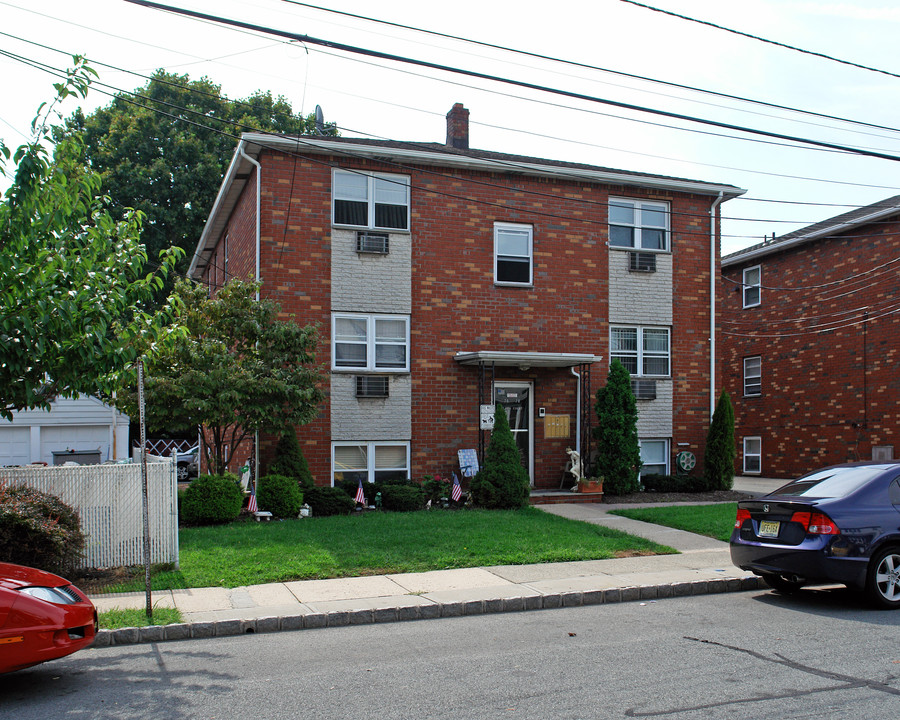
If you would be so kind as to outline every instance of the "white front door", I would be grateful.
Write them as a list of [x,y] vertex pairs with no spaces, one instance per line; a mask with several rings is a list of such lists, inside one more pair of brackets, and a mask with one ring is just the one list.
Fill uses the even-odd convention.
[[506,411],[510,427],[519,450],[523,465],[527,469],[532,486],[534,477],[533,468],[533,386],[532,382],[496,381],[494,385],[494,395],[495,403],[499,403]]

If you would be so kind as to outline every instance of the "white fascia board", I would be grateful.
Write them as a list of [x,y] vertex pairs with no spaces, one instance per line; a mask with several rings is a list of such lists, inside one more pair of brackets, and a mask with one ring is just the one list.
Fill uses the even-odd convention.
[[298,152],[315,152],[337,154],[346,153],[373,159],[388,158],[418,163],[485,171],[508,173],[516,172],[535,176],[574,179],[598,183],[652,187],[674,191],[713,195],[723,194],[729,199],[745,194],[746,190],[727,185],[623,173],[612,171],[571,168],[516,161],[498,160],[409,148],[392,148],[344,142],[336,143],[325,139],[312,137],[292,138],[252,133],[245,133],[241,137],[249,143]]
[[456,362],[465,365],[473,365],[481,363],[491,363],[502,366],[555,367],[571,367],[582,364],[591,364],[602,360],[601,356],[590,354],[566,353],[519,352],[509,351],[476,351],[474,352],[457,352],[454,358]]

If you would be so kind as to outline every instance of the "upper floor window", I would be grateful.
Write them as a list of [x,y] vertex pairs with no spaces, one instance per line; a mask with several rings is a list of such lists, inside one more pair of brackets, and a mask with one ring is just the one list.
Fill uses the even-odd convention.
[[761,357],[758,356],[744,358],[744,396],[757,396],[761,395]]
[[610,339],[610,359],[618,359],[632,376],[642,377],[653,376],[670,376],[670,332],[668,328],[628,327],[612,327]]
[[743,270],[743,308],[761,305],[761,266],[755,266]]
[[409,318],[405,316],[359,315],[354,314],[334,314],[332,326],[332,365],[334,370],[357,370],[405,372],[409,370]]
[[333,176],[333,224],[378,229],[409,230],[409,176],[381,174],[335,170]]
[[609,242],[611,246],[644,250],[668,251],[669,207],[667,203],[642,201],[614,198],[609,201]]
[[502,223],[494,223],[494,255],[495,261],[494,274],[496,283],[510,284],[531,285],[533,281],[533,227],[529,225]]

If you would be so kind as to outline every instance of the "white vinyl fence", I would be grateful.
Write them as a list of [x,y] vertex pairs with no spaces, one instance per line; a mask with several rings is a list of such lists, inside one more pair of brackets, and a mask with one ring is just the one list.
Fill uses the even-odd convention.
[[[98,568],[143,565],[143,521],[141,467],[139,463],[121,464],[43,467],[37,466],[0,468],[0,483],[24,484],[54,495],[78,511],[86,540],[83,567]],[[177,481],[174,460],[169,458],[156,458],[147,464],[149,496],[151,563],[178,563]]]

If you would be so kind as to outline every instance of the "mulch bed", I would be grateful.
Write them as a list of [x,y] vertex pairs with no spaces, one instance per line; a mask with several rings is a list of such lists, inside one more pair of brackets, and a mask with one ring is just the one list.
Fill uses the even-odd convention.
[[751,497],[747,493],[731,490],[721,490],[717,491],[688,493],[668,492],[641,492],[622,495],[604,495],[603,504],[650,504],[675,503],[680,502],[693,503],[733,502]]

